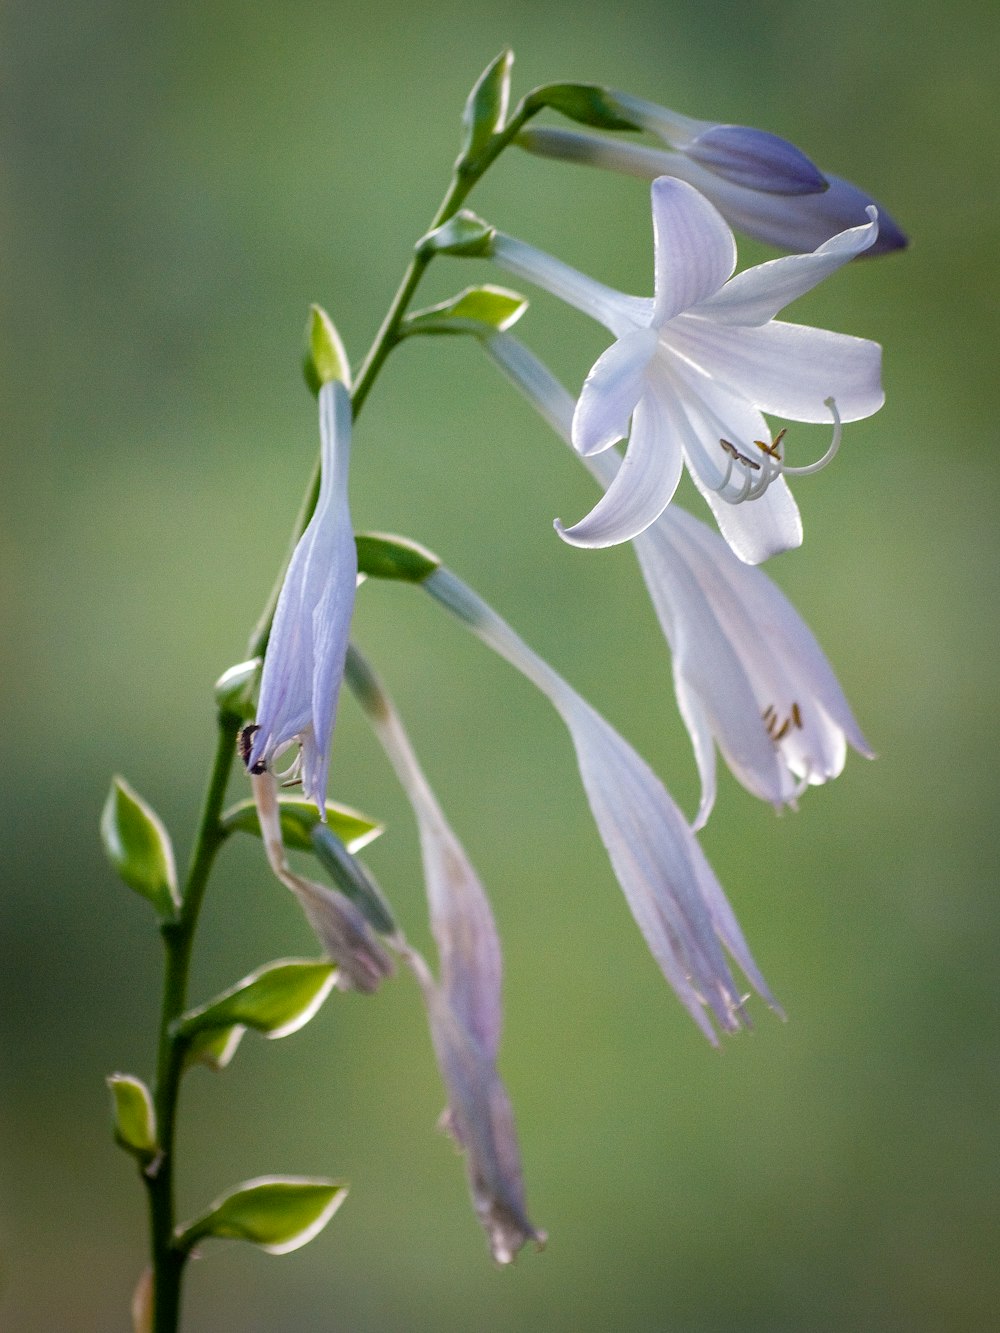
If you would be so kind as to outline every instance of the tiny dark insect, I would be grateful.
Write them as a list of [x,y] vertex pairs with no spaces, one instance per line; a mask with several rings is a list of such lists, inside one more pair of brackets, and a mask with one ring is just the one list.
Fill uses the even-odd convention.
[[245,767],[254,775],[259,775],[266,771],[266,764],[261,760],[251,766],[249,761],[252,748],[253,737],[260,729],[257,724],[249,724],[240,731],[238,739],[238,750]]

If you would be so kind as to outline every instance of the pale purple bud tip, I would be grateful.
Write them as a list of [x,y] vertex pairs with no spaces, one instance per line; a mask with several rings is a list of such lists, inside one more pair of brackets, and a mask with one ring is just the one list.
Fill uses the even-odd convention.
[[685,155],[716,175],[737,185],[767,193],[783,195],[813,194],[827,191],[828,179],[795,145],[769,132],[750,127],[717,124],[704,131],[683,148]]
[[864,191],[849,181],[833,175],[828,175],[829,187],[819,204],[826,227],[832,234],[851,227],[863,225],[867,216],[866,209],[873,204],[878,208],[878,237],[859,257],[868,257],[888,253],[906,247],[909,242],[907,236],[884,207]]

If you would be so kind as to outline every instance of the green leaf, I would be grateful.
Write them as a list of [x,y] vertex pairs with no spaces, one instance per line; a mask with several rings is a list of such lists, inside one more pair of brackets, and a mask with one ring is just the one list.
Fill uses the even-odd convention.
[[255,709],[254,698],[259,681],[262,660],[259,656],[247,661],[236,664],[225,671],[216,682],[214,688],[215,699],[220,712],[229,714],[243,721],[248,720],[254,716]]
[[[300,797],[279,798],[281,828],[284,841],[288,848],[312,851],[311,831],[320,821],[316,805]],[[350,850],[355,853],[382,834],[383,826],[349,807],[327,802],[326,807],[327,822]],[[261,833],[257,810],[251,798],[232,805],[220,816],[220,822],[226,832],[243,831],[260,837]]]
[[528,300],[519,293],[492,285],[484,285],[477,287],[469,287],[445,302],[413,312],[403,322],[402,331],[404,335],[421,334],[452,334],[502,331],[512,327],[528,308]]
[[351,381],[349,363],[340,335],[327,312],[314,303],[310,308],[305,333],[305,343],[303,355],[303,370],[307,384],[314,394],[318,394],[324,384],[338,379],[349,388]]
[[100,827],[102,842],[112,864],[124,882],[135,891],[150,901],[163,920],[172,918],[179,904],[175,864],[170,838],[156,814],[122,778],[116,775],[102,813]]
[[203,1064],[214,1072],[219,1072],[226,1068],[235,1054],[246,1031],[245,1027],[238,1025],[227,1028],[205,1029],[194,1034],[185,1048],[184,1056],[186,1065],[198,1063]]
[[424,255],[440,253],[469,257],[490,257],[496,229],[468,210],[460,210],[451,219],[422,238],[417,247],[418,252]]
[[177,1246],[186,1252],[201,1238],[212,1237],[249,1241],[274,1254],[288,1253],[306,1244],[322,1230],[346,1197],[348,1187],[344,1183],[321,1178],[269,1176],[248,1181],[214,1203],[206,1214],[178,1231]]
[[230,1030],[236,1027],[251,1028],[272,1039],[281,1038],[298,1030],[317,1012],[334,984],[337,969],[327,961],[286,959],[264,965],[212,1000],[182,1015],[177,1025],[178,1034],[187,1037],[209,1030]]
[[573,121],[605,130],[630,131],[639,130],[639,126],[624,116],[623,111],[611,90],[597,85],[569,83],[557,83],[538,87],[530,92],[525,100],[527,107],[533,112],[545,107],[555,110]]
[[132,1075],[116,1073],[107,1078],[106,1082],[112,1093],[115,1125],[115,1139],[121,1147],[145,1163],[153,1159],[158,1151],[155,1113],[150,1093],[143,1082]]
[[365,865],[350,854],[345,846],[328,827],[319,824],[312,830],[312,840],[318,861],[328,872],[337,886],[359,909],[375,930],[386,935],[395,934],[398,929],[389,906],[377,882]]
[[460,159],[460,164],[476,158],[493,136],[503,128],[508,108],[511,68],[515,57],[508,47],[482,73],[468,96],[462,116],[463,132]]
[[[360,533],[355,535],[359,571],[371,577],[419,583],[441,566],[441,560],[427,549],[408,539],[391,534],[375,533]],[[360,850],[360,845],[352,846],[332,821],[331,825],[352,852]]]

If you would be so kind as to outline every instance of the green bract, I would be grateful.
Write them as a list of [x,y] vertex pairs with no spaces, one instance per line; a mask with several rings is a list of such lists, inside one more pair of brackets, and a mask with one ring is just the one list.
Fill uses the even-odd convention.
[[121,777],[115,777],[101,816],[100,827],[102,842],[112,864],[124,882],[135,891],[151,902],[161,918],[168,919],[173,916],[179,904],[175,863],[169,835],[156,814]]
[[533,112],[548,107],[577,122],[605,130],[632,131],[641,128],[633,122],[624,118],[609,89],[596,85],[569,83],[555,83],[537,87],[525,99],[526,108]]
[[509,97],[510,75],[514,54],[509,48],[503,51],[486,69],[473,87],[466,102],[462,117],[463,131],[460,160],[461,165],[476,158],[493,136],[503,128],[506,117]]
[[496,229],[469,210],[462,209],[441,226],[431,231],[418,243],[417,250],[422,254],[444,253],[467,257],[489,257]]
[[258,685],[262,661],[259,656],[247,661],[236,664],[225,671],[216,682],[214,688],[216,703],[221,712],[229,714],[243,721],[253,718],[255,709],[254,695]]
[[374,878],[362,862],[352,856],[339,838],[325,825],[317,824],[312,831],[312,841],[317,858],[344,894],[353,901],[374,929],[383,934],[396,934],[397,927],[388,904]]
[[[282,836],[287,847],[307,851],[313,850],[310,837],[313,827],[320,822],[316,805],[300,797],[287,797],[279,800]],[[358,851],[379,836],[383,830],[383,826],[349,807],[326,802],[326,814],[329,825],[352,852]],[[259,837],[261,833],[256,807],[250,798],[230,806],[219,819],[225,832],[244,831]]]
[[179,1230],[176,1245],[186,1252],[199,1240],[208,1236],[249,1241],[274,1254],[288,1253],[304,1245],[320,1232],[346,1197],[347,1187],[344,1183],[321,1178],[268,1176],[248,1181],[214,1203],[206,1214]]
[[528,307],[528,300],[519,293],[492,285],[484,285],[477,287],[469,287],[445,302],[413,312],[403,321],[402,331],[403,335],[420,334],[451,334],[505,331],[514,325]]
[[[360,533],[355,535],[359,572],[377,578],[420,583],[441,565],[440,559],[427,549],[408,539],[391,534],[373,533]],[[340,834],[350,851],[360,850],[360,845],[354,847]],[[339,835],[335,824],[330,824]]]
[[324,384],[337,380],[350,387],[351,380],[349,362],[339,334],[329,315],[320,306],[313,304],[310,309],[305,332],[305,344],[303,354],[303,370],[307,384],[314,394],[318,394]]
[[249,1026],[272,1040],[289,1035],[303,1026],[319,1009],[334,983],[336,971],[331,963],[321,960],[284,959],[261,967],[209,1002],[184,1014],[178,1022],[176,1031],[185,1038],[209,1031],[218,1035],[220,1029]]
[[150,1161],[158,1151],[155,1114],[150,1094],[144,1083],[132,1075],[117,1073],[108,1077],[106,1081],[111,1091],[114,1105],[115,1138],[121,1147],[144,1162]]

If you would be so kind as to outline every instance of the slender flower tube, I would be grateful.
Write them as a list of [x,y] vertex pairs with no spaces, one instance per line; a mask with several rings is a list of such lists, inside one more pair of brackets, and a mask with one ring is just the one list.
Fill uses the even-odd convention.
[[591,165],[650,180],[665,175],[685,180],[706,196],[734,228],[766,243],[789,251],[810,252],[842,230],[865,223],[868,206],[877,206],[880,223],[879,236],[865,254],[873,256],[906,247],[908,238],[887,211],[864,191],[845,179],[820,171],[797,147],[767,132],[745,127],[695,120],[648,102],[618,93],[611,94],[623,116],[668,144],[671,151],[643,146],[630,141],[562,129],[530,127],[518,133],[517,145],[536,155]]
[[377,939],[371,927],[359,909],[340,892],[296,874],[288,864],[282,836],[275,778],[270,772],[251,774],[252,788],[268,862],[275,876],[294,894],[306,917],[331,960],[338,964],[337,987],[343,990],[354,989],[367,993],[375,991],[383,979],[395,972],[392,961]]
[[[773,315],[873,243],[879,231],[873,208],[868,224],[838,234],[809,255],[789,255],[732,275],[737,255],[732,230],[709,201],[685,182],[662,177],[652,185],[655,259],[655,298],[651,301],[620,294],[526,244],[497,232],[491,255],[501,267],[533,282],[605,325],[618,340],[599,357],[583,385],[572,424],[573,445],[584,455],[597,453],[629,435],[624,463],[604,497],[586,518],[559,533],[571,544],[598,548],[633,538],[655,520],[671,500],[685,463],[735,554],[750,564],[802,543],[802,522],[783,476],[816,471],[833,457],[840,442],[840,423],[870,416],[883,404],[880,346],[868,340],[777,321]],[[820,462],[791,468],[764,420],[764,412],[800,422],[833,422],[833,438]]]
[[743,1001],[722,951],[727,948],[755,989],[774,1010],[781,1012],[755,963],[723,891],[683,816],[657,777],[626,741],[494,612],[448,569],[438,568],[421,585],[549,698],[571,734],[583,785],[602,840],[633,915],[659,967],[705,1036],[715,1045],[718,1040],[706,1007],[722,1030],[733,1032],[749,1025]]
[[440,960],[440,986],[421,957],[409,948],[402,953],[418,979],[425,1001],[436,1055],[448,1092],[448,1109],[443,1120],[455,1140],[465,1150],[472,1200],[497,1263],[509,1263],[528,1239],[544,1244],[545,1234],[535,1229],[527,1217],[519,1150],[509,1099],[495,1067],[502,1025],[500,944],[488,899],[466,853],[448,823],[421,768],[395,708],[364,659],[353,646],[348,651],[346,677],[370,721],[410,801],[418,823],[431,922]]
[[270,770],[287,746],[297,743],[301,749],[287,776],[301,777],[304,796],[315,801],[323,820],[331,740],[355,594],[357,562],[347,496],[351,417],[350,395],[344,383],[332,379],[319,390],[322,478],[316,509],[291,558],[278,601],[263,667],[256,725],[244,731],[244,756],[251,774]]
[[[692,740],[703,789],[695,829],[706,823],[716,796],[716,744],[732,772],[748,791],[778,807],[794,804],[808,785],[818,785],[841,774],[848,744],[866,757],[873,757],[834,673],[812,633],[786,597],[762,571],[738,561],[716,533],[673,504],[632,541],[651,600],[672,654],[678,705]],[[566,443],[570,445],[574,399],[539,360],[511,334],[495,333],[480,339],[482,346]],[[612,485],[621,461],[613,450],[581,460],[604,487]]]

